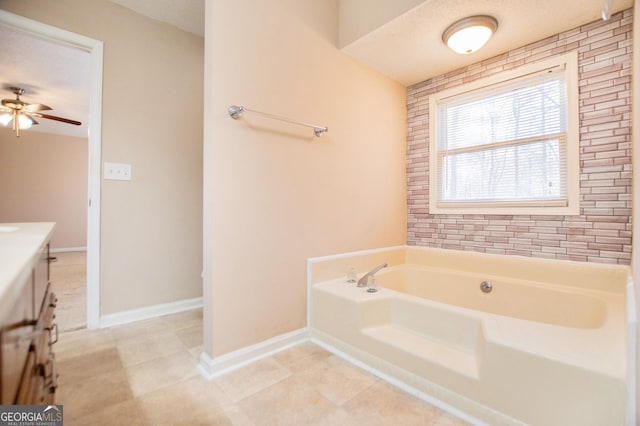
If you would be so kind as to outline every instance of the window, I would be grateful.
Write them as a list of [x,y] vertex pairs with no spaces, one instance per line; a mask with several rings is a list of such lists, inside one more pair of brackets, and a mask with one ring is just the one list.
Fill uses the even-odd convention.
[[579,214],[579,171],[577,89],[577,55],[574,53],[441,92],[430,97],[430,213],[528,214]]

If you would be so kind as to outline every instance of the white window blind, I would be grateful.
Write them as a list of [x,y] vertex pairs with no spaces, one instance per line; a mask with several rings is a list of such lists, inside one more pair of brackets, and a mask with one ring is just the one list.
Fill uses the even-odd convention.
[[437,188],[439,205],[460,206],[473,205],[567,206],[567,94],[564,70],[560,69],[473,91],[440,101],[437,107]]

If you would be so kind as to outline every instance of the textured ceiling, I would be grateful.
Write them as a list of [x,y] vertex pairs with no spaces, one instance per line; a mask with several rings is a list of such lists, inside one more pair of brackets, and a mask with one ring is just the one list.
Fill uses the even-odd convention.
[[[419,6],[383,25],[343,48],[346,53],[386,75],[407,86],[508,51],[599,19],[604,6],[605,0],[425,0]],[[447,27],[458,20],[473,15],[491,15],[499,21],[499,27],[493,38],[481,49],[473,54],[459,55],[450,50],[442,41],[442,34]],[[614,0],[614,12],[632,7],[633,0]]]
[[[600,19],[605,0],[424,0],[418,6],[383,25],[346,46],[342,50],[362,62],[405,85],[409,85],[463,66],[483,60],[572,28]],[[204,32],[204,0],[110,0],[144,15],[202,36]],[[499,30],[483,49],[470,55],[459,55],[449,50],[442,42],[441,35],[448,26],[457,20],[477,14],[487,14],[495,17],[499,22]],[[632,7],[633,0],[613,0],[614,12]],[[358,19],[358,13],[353,16]]]
[[42,112],[52,115],[83,122],[81,127],[46,119],[36,119],[40,123],[33,127],[32,131],[82,137],[88,136],[90,72],[90,54],[77,48],[42,39],[0,24],[0,88],[0,99],[15,99],[15,95],[7,87],[16,86],[25,89],[25,93],[20,99],[27,103],[40,103],[50,106],[52,110]]

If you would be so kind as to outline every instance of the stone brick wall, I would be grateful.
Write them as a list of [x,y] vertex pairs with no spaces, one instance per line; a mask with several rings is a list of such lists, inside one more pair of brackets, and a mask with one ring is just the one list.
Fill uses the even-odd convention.
[[[600,20],[414,85],[408,88],[407,102],[408,116],[407,143],[408,217],[408,244],[413,245],[557,259],[609,263],[629,264],[631,259],[631,209],[632,205],[631,160],[632,9],[613,15],[609,21]],[[444,89],[575,50],[578,50],[579,72],[580,157],[581,172],[580,177],[581,207],[579,216],[499,215],[434,215],[428,213],[429,121],[429,95]]]

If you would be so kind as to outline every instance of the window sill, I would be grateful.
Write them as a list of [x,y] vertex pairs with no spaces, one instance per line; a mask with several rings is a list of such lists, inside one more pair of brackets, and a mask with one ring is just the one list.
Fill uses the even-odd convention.
[[451,207],[429,206],[429,213],[443,215],[472,215],[476,214],[485,215],[525,215],[529,216],[538,215],[551,215],[574,216],[580,215],[580,209],[577,204],[576,206],[554,207],[539,207],[525,206],[517,207],[513,206],[507,207],[478,207],[474,206],[462,207],[459,206]]

